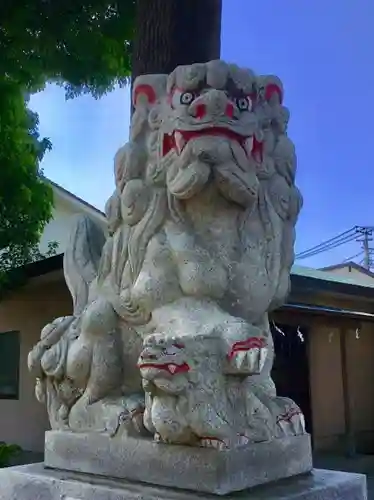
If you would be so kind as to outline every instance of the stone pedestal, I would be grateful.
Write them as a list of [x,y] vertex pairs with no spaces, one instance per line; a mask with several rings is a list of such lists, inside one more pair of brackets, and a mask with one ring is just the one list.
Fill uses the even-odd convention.
[[45,465],[51,468],[115,478],[149,483],[155,485],[221,495],[243,490],[266,483],[308,472],[312,470],[312,455],[309,435],[291,436],[269,442],[257,443],[237,449],[224,451],[195,447],[158,444],[149,439],[142,439],[119,435],[113,438],[100,434],[79,434],[60,431],[51,431],[46,433],[45,448]]
[[[222,498],[209,494],[205,494],[171,488],[153,486],[140,483],[133,483],[122,480],[112,480],[92,475],[45,469],[43,464],[29,465],[0,470],[0,500],[139,500],[189,500],[193,498],[207,499]],[[229,500],[237,499],[246,500],[339,500],[367,500],[365,475],[321,470],[313,470],[313,472],[293,478],[283,480],[239,493],[230,494],[225,497]]]

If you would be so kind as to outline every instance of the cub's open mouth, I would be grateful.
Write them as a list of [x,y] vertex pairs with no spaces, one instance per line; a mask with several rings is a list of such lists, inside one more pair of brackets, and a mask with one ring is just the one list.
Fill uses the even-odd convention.
[[253,136],[249,137],[243,136],[231,130],[224,127],[212,127],[193,131],[177,130],[170,134],[164,134],[163,141],[163,156],[167,155],[171,150],[175,150],[178,155],[180,155],[186,145],[190,140],[204,136],[213,136],[226,138],[237,141],[244,150],[248,157],[258,149],[260,144]]

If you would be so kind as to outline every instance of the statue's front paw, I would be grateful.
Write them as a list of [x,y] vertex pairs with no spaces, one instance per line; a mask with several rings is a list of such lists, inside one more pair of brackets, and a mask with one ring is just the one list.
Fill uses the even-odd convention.
[[268,352],[266,340],[264,337],[260,336],[250,337],[248,339],[235,342],[231,344],[227,357],[227,372],[232,373],[259,374],[263,369],[267,356]]
[[221,334],[225,342],[226,356],[226,361],[225,373],[230,374],[241,374],[250,375],[259,374],[263,369],[268,353],[268,343],[265,331],[258,326],[248,323],[240,318],[232,317],[221,326],[222,330]]

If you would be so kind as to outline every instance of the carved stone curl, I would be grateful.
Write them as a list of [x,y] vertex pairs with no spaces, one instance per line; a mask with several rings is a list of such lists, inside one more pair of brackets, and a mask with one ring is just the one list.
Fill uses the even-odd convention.
[[73,317],[56,320],[43,330],[41,339],[30,354],[29,366],[36,378],[38,399],[46,401],[52,426],[59,429],[116,433],[121,426],[128,432],[148,434],[161,442],[227,449],[305,432],[303,414],[293,401],[277,396],[271,374],[274,351],[267,313],[282,304],[287,296],[294,253],[295,225],[302,203],[301,195],[295,185],[296,159],[294,147],[287,135],[289,112],[283,105],[283,87],[277,76],[261,76],[222,61],[178,67],[172,74],[142,76],[136,79],[133,90],[134,113],[132,118],[130,142],[117,152],[114,163],[115,190],[107,204],[108,234],[106,241],[96,226],[85,218],[78,221],[65,255],[65,276],[75,304]]

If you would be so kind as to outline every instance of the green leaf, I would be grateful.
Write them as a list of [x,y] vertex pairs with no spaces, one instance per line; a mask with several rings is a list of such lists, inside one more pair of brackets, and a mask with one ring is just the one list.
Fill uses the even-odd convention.
[[15,444],[7,444],[4,442],[0,442],[0,468],[3,468],[8,466],[11,465],[11,460],[21,453],[23,449],[19,446]]

